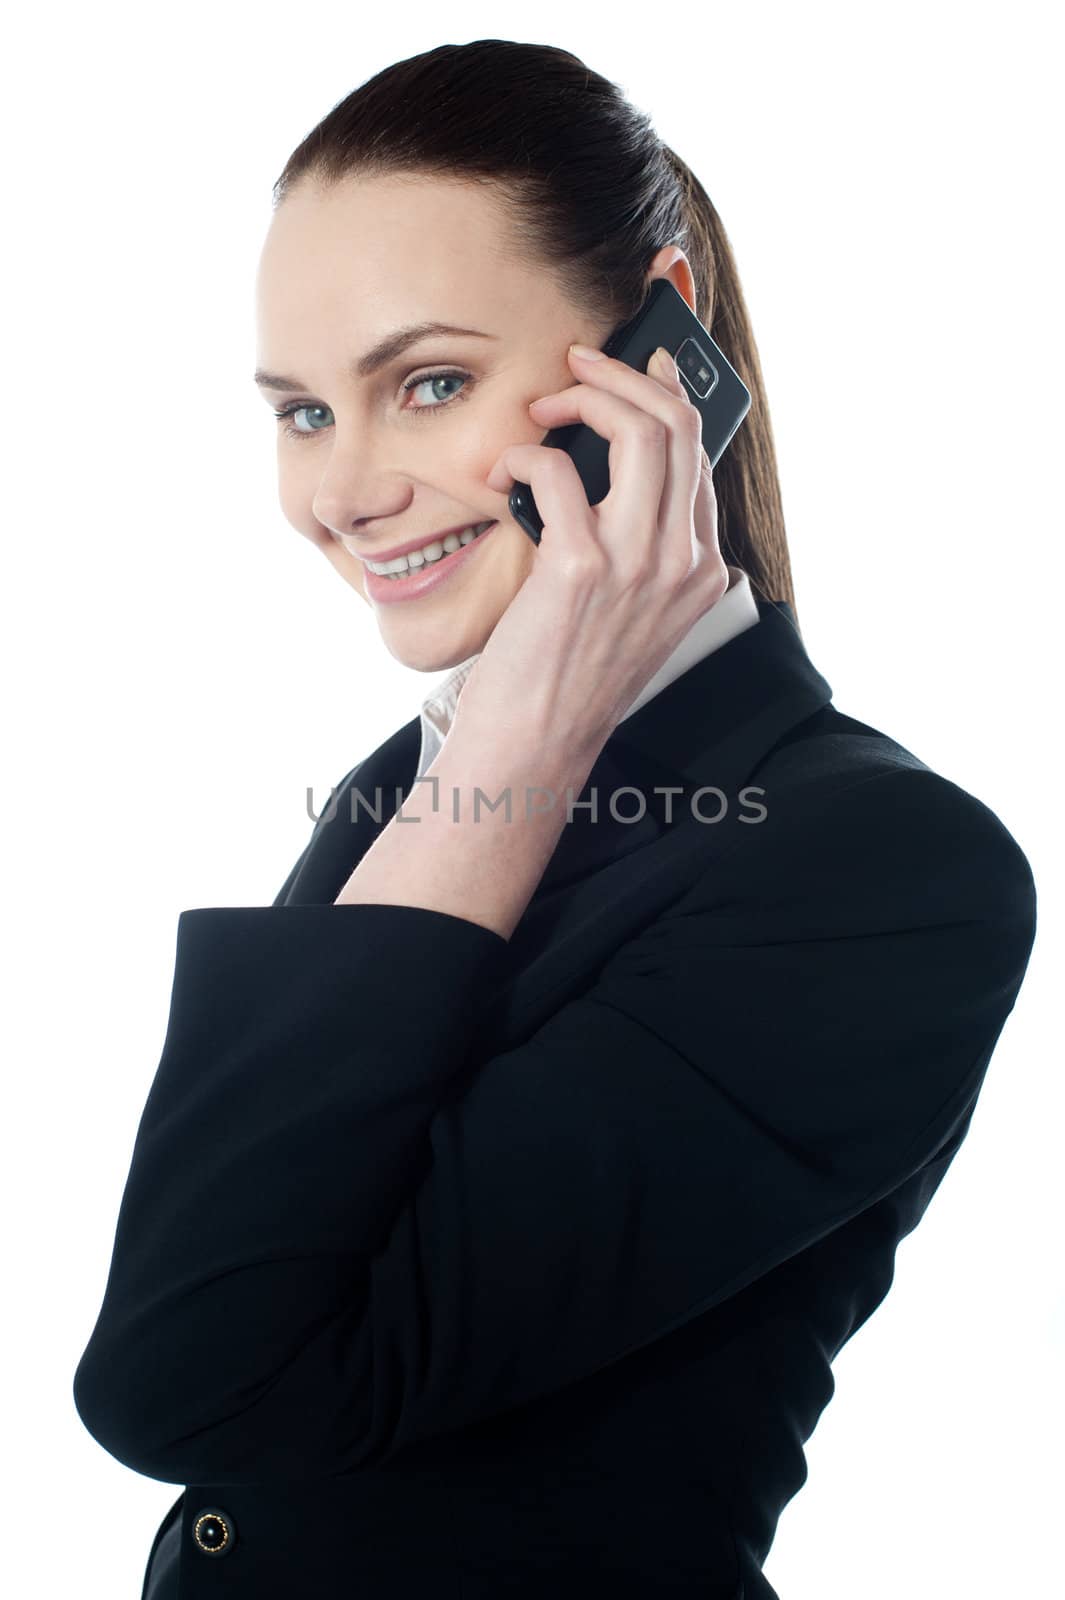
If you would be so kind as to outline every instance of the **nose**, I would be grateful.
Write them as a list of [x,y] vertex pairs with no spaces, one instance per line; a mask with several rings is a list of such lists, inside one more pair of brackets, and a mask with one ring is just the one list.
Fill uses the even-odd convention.
[[394,468],[371,474],[364,470],[343,470],[330,461],[311,500],[311,511],[316,520],[349,554],[357,555],[366,544],[381,540],[368,530],[391,525],[404,514],[411,501],[411,486]]
[[[373,440],[364,426],[342,429],[338,420],[332,429],[333,437],[321,452],[315,452],[320,477],[311,500],[311,510],[317,521],[352,554],[357,553],[357,544],[372,536],[364,530],[384,523],[402,513],[409,503],[411,475],[390,454],[388,442]],[[361,535],[361,540],[351,538],[353,533]]]

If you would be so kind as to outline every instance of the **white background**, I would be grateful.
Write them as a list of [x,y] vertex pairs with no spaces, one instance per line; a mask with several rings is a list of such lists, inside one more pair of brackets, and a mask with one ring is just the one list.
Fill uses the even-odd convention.
[[24,1563],[17,1594],[137,1600],[151,1536],[179,1488],[135,1475],[104,1453],[78,1422],[69,1385],[99,1306],[134,1135],[165,1033],[177,914],[185,907],[270,904],[311,829],[306,806],[412,714],[433,683],[389,657],[363,604],[281,517],[274,478],[274,421],[254,390],[253,280],[275,180],[292,148],[332,105],[383,65],[439,44],[497,35],[563,45],[622,86],[703,179],[731,235],[759,345],[774,423],[803,638],[841,710],[879,727],[993,808],[1029,856],[1040,892],[1040,931],[1023,991],[999,1042],[969,1136],[919,1230],[900,1245],[891,1295],[835,1362],[836,1394],[808,1446],[809,1482],[784,1512],[765,1572],[784,1600],[938,1600],[1053,1591],[1060,1576],[1062,1294],[1059,1189],[1052,1172],[1061,1143],[1057,738],[1061,729],[1061,315],[1059,73],[1049,6],[706,4],[683,10],[477,5],[370,7],[318,5],[51,6],[22,11],[5,26],[3,323],[6,1034],[3,1149],[5,1570]]

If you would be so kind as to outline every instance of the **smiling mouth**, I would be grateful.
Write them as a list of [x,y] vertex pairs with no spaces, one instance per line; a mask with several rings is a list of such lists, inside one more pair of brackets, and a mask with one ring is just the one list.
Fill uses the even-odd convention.
[[494,519],[469,526],[458,534],[451,533],[443,540],[433,541],[417,550],[387,562],[375,563],[364,559],[364,563],[370,572],[394,582],[421,572],[427,567],[434,565],[472,542],[494,525]]

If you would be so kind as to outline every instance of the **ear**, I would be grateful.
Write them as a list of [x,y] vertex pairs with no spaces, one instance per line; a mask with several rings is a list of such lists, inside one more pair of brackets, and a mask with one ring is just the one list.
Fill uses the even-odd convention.
[[666,277],[685,300],[693,314],[697,315],[695,284],[689,261],[682,248],[673,244],[661,248],[653,259],[647,273],[647,285],[657,278]]

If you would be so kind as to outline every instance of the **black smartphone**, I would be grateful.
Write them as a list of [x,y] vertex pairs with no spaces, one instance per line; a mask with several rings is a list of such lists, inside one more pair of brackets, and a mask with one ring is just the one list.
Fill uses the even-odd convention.
[[[637,315],[613,332],[603,346],[603,353],[645,374],[648,360],[658,346],[666,348],[677,363],[678,373],[702,419],[702,443],[712,467],[716,465],[751,405],[750,393],[711,336],[667,278],[657,278]],[[591,506],[603,499],[610,488],[608,460],[609,443],[584,423],[577,422],[550,430],[541,443],[564,450],[572,457]],[[515,481],[508,499],[511,515],[537,545],[544,527],[529,485]]]

